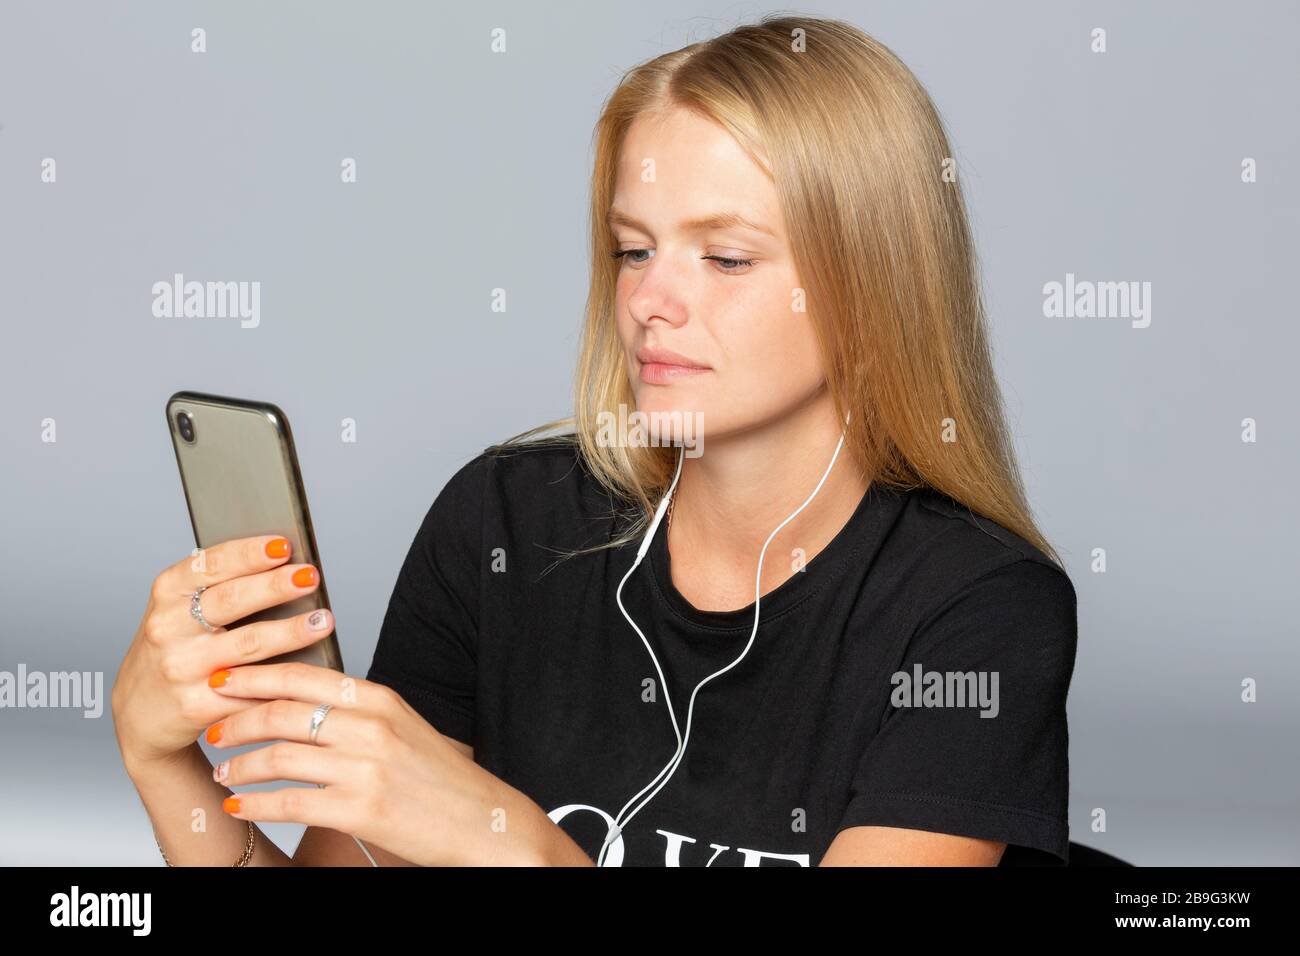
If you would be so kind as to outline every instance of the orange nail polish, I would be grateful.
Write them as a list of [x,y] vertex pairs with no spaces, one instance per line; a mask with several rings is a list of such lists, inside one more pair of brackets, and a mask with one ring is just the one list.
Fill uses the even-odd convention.
[[206,735],[207,742],[215,744],[221,739],[221,733],[224,721],[216,724],[209,728]]
[[231,796],[224,799],[222,806],[223,810],[229,813],[236,813],[240,811],[241,805],[241,799],[237,796]]
[[288,556],[290,552],[290,546],[288,540],[283,537],[277,537],[268,542],[265,546],[265,552],[268,557],[273,558],[282,558]]
[[308,566],[299,569],[293,573],[292,578],[293,583],[299,587],[308,587],[316,583],[317,579],[317,573],[314,567]]
[[209,687],[218,687],[223,686],[230,681],[231,673],[228,669],[221,669],[210,675],[209,682]]

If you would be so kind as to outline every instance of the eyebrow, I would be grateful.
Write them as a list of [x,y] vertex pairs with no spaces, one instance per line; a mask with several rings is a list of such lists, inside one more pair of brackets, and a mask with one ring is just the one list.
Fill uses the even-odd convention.
[[[721,212],[694,219],[681,222],[677,226],[683,232],[698,232],[713,229],[719,230],[731,228],[741,228],[761,233],[776,238],[775,233],[770,229],[737,213],[731,212]],[[612,207],[606,217],[609,225],[623,225],[638,229],[648,233],[650,231],[643,223]]]

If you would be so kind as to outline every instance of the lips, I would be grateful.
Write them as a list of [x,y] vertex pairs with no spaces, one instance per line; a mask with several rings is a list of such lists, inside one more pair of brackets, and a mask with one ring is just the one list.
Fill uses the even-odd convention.
[[637,359],[644,364],[655,364],[699,370],[708,370],[709,366],[668,349],[644,347],[637,352]]
[[685,378],[697,376],[711,371],[710,367],[671,350],[658,348],[643,348],[637,351],[637,357],[641,364],[639,374],[641,381],[647,384],[658,385],[667,385]]

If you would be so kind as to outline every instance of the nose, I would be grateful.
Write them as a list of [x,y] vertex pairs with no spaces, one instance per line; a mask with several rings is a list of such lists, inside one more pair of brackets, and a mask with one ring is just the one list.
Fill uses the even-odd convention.
[[684,323],[688,313],[685,293],[688,280],[686,276],[674,270],[673,265],[661,251],[657,251],[645,266],[635,270],[627,270],[621,278],[622,282],[629,283],[631,290],[627,298],[627,309],[637,325],[646,326],[653,321],[658,320],[677,327]]

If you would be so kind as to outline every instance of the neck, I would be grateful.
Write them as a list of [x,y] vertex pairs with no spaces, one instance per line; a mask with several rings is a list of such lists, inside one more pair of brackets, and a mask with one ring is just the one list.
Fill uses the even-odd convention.
[[[690,555],[715,567],[734,569],[737,587],[748,577],[752,601],[753,578],[761,549],[774,529],[805,502],[825,473],[845,426],[824,388],[815,398],[781,420],[722,437],[706,437],[704,454],[697,458],[685,457],[673,502],[673,519],[668,529],[674,564],[680,564],[677,554]],[[840,531],[863,497],[868,484],[850,450],[844,446],[814,499],[772,539],[764,564],[764,581],[778,584],[790,575],[792,550],[802,548],[807,562]]]

